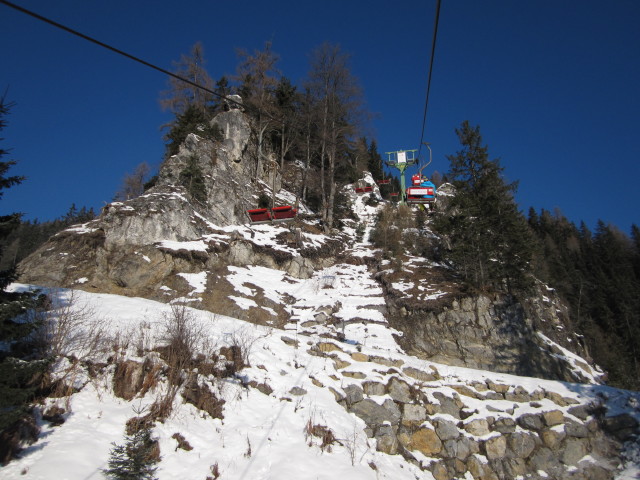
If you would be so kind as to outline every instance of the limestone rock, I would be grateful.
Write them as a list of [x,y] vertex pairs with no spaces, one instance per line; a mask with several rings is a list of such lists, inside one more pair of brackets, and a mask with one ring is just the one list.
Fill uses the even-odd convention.
[[374,428],[388,422],[393,425],[394,420],[396,425],[399,419],[399,415],[370,399],[365,399],[352,405],[348,410],[354,413],[364,421],[370,427]]
[[518,425],[525,429],[529,430],[540,431],[543,427],[543,421],[540,415],[536,414],[527,414],[520,416],[517,420]]
[[470,457],[467,461],[467,467],[469,471],[472,475],[474,479],[479,480],[498,480],[498,478],[491,468],[489,464],[485,461],[481,461],[476,455]]
[[587,451],[587,440],[580,438],[568,438],[565,443],[561,458],[562,463],[572,466],[576,465],[580,459],[581,459],[586,455]]
[[418,426],[422,424],[426,418],[426,411],[425,407],[421,405],[412,404],[404,403],[402,409],[403,407],[402,422],[401,420],[402,425],[407,426]]
[[361,352],[354,352],[351,354],[351,358],[355,361],[361,362],[365,362],[369,361],[369,359],[368,355],[360,353]]
[[512,418],[504,417],[506,418],[501,418],[495,421],[492,427],[492,430],[505,434],[514,432],[516,428],[516,423]]
[[386,389],[385,385],[379,382],[373,381],[366,381],[362,383],[363,390],[367,395],[380,396],[386,394]]
[[489,424],[488,420],[484,418],[480,418],[482,419],[477,419],[469,422],[464,425],[464,429],[470,434],[476,436],[482,436],[486,435],[490,433]]
[[542,413],[542,415],[545,425],[549,427],[553,426],[558,425],[564,422],[564,416],[562,412],[558,410],[553,410]]
[[442,419],[437,419],[433,421],[434,426],[439,438],[443,441],[457,439],[461,434],[458,429],[456,424],[448,420]]
[[406,375],[423,382],[428,382],[437,380],[440,376],[436,374],[438,373],[424,371],[413,367],[406,367],[401,371]]
[[436,410],[440,413],[448,414],[460,420],[460,411],[464,404],[455,398],[449,397],[441,392],[435,392],[434,397],[438,400],[439,404],[435,406]]
[[434,430],[427,428],[420,428],[410,436],[408,440],[404,446],[410,450],[417,450],[428,457],[434,456],[442,451],[442,442]]
[[484,449],[486,457],[490,460],[500,459],[504,457],[507,450],[507,440],[505,436],[499,435],[501,436],[496,436],[489,439],[484,442]]
[[536,443],[535,436],[529,433],[523,432],[515,432],[509,435],[508,444],[510,454],[516,458],[527,459],[532,453],[536,447]]
[[307,390],[306,390],[303,388],[296,386],[295,386],[290,389],[289,393],[295,396],[302,396],[306,394],[307,394]]
[[467,437],[462,437],[452,440],[448,440],[444,442],[444,449],[448,458],[455,458],[462,461],[466,460],[471,455],[479,452],[479,447],[477,442]]
[[386,425],[379,428],[375,436],[377,441],[376,448],[377,450],[387,454],[394,455],[398,453],[399,442],[391,426]]
[[568,437],[585,438],[589,436],[589,431],[587,427],[583,424],[578,423],[572,420],[570,420],[565,423],[565,431]]
[[345,397],[347,405],[352,405],[362,401],[364,397],[363,393],[363,389],[359,386],[354,384],[347,385],[349,386],[344,387]]
[[554,429],[546,429],[541,432],[541,438],[545,446],[552,450],[555,450],[559,448],[562,442],[566,438],[566,434],[564,430]]
[[411,403],[413,400],[410,389],[409,385],[405,382],[394,377],[388,382],[387,389],[388,393],[394,401],[405,403]]

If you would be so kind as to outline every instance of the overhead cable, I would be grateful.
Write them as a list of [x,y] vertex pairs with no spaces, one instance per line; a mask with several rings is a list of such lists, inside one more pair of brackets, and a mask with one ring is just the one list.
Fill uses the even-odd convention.
[[440,10],[441,0],[437,0],[432,42],[428,77],[426,94],[424,110],[422,127],[417,158],[419,158],[423,143],[427,116],[429,97],[430,92],[432,75],[436,43]]
[[[223,98],[223,96],[212,90],[199,84],[153,64],[135,56],[80,32],[41,15],[6,0],[0,0],[1,3],[55,27],[63,30],[118,54],[126,57],[141,64],[202,90],[219,98]],[[239,106],[246,108],[247,107],[231,99],[225,97],[226,100]]]

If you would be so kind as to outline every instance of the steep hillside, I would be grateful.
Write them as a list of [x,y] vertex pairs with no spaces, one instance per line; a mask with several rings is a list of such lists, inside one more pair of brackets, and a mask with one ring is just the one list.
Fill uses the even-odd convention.
[[[188,464],[191,478],[250,478],[437,478],[511,479],[515,478],[608,479],[620,474],[622,445],[637,433],[640,403],[636,394],[600,386],[604,374],[583,355],[579,337],[572,333],[563,304],[544,284],[527,302],[469,292],[456,281],[456,274],[442,264],[402,252],[390,260],[368,241],[384,203],[370,174],[363,179],[374,191],[359,196],[349,184],[342,193],[348,204],[338,230],[326,236],[306,207],[292,224],[247,225],[245,209],[256,206],[261,192],[292,204],[296,198],[280,187],[281,178],[273,172],[259,172],[255,184],[248,121],[238,109],[216,117],[226,137],[218,144],[190,135],[178,154],[163,164],[157,185],[136,199],[108,204],[96,220],[60,232],[21,264],[21,282],[70,290],[52,291],[60,311],[91,312],[72,328],[85,333],[58,352],[56,396],[37,409],[41,432],[35,444],[24,451],[21,459],[4,467],[7,477],[48,478],[51,471],[64,472],[68,478],[93,478],[107,465],[111,443],[142,430],[150,430],[160,450],[159,478],[180,478]],[[183,172],[201,172],[205,196],[192,192]],[[72,462],[63,454],[72,442],[83,445]],[[426,220],[423,236],[432,235]]]
[[[375,312],[376,294],[366,296],[367,282],[354,281],[340,309],[345,326],[345,341],[339,342],[318,333],[303,333],[292,325],[283,330],[253,324],[199,310],[181,310],[153,301],[102,294],[55,292],[58,305],[71,305],[72,312],[91,311],[85,333],[101,326],[100,341],[91,348],[72,348],[56,363],[57,394],[38,407],[39,439],[22,452],[21,458],[0,469],[5,479],[100,478],[115,444],[124,444],[126,432],[137,426],[149,424],[159,449],[158,478],[217,478],[270,478],[387,478],[391,479],[516,478],[597,479],[626,478],[619,472],[621,441],[628,438],[640,417],[638,394],[595,385],[558,382],[441,365],[404,354],[394,340],[395,332],[381,322],[361,323],[362,314]],[[181,317],[189,331],[197,332],[194,362],[184,369],[177,389],[167,368],[170,361],[163,346],[170,344],[171,324]],[[303,310],[314,311],[327,302],[325,285],[308,280]]]

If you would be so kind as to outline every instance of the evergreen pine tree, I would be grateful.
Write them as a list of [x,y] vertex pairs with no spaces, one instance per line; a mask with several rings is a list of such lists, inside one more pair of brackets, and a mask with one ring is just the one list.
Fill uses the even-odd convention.
[[[0,342],[6,346],[0,352],[0,463],[5,463],[20,450],[19,442],[14,441],[16,437],[20,439],[20,435],[10,433],[13,431],[20,432],[19,421],[28,415],[29,405],[41,379],[41,375],[47,367],[47,362],[32,358],[27,340],[28,334],[38,325],[31,323],[20,321],[19,317],[29,308],[35,307],[39,299],[29,293],[13,293],[4,291],[15,278],[15,266],[0,272]],[[15,161],[0,161],[0,198],[2,194],[2,190],[21,183],[25,178],[17,176],[5,176],[10,167],[15,165]],[[19,225],[20,214],[0,215],[0,240],[4,241],[9,234]],[[0,132],[6,125],[5,117],[13,105],[6,102],[4,95],[0,100]],[[0,159],[7,154],[7,150],[0,148]],[[0,258],[3,253],[0,248]]]
[[178,114],[169,131],[165,136],[166,143],[166,156],[169,157],[178,153],[180,146],[190,133],[194,133],[201,137],[212,140],[222,140],[222,133],[217,125],[210,125],[211,116],[209,112],[203,110],[194,105],[189,105],[183,114]]
[[382,158],[380,154],[377,149],[377,144],[375,140],[372,140],[369,146],[368,154],[369,152],[368,161],[368,169],[376,181],[382,179],[384,175],[383,176]]
[[186,167],[180,172],[179,181],[187,190],[194,199],[200,202],[205,202],[207,197],[206,185],[202,171],[198,165],[197,157],[193,156],[188,157]]
[[225,101],[226,97],[231,94],[231,88],[229,84],[228,80],[226,76],[222,76],[218,81],[217,79],[214,90],[216,94],[212,101],[211,109],[213,113],[216,113],[224,110],[227,108],[227,104]]
[[111,444],[113,445],[108,462],[108,468],[102,471],[107,478],[115,480],[156,480],[155,473],[157,469],[155,465],[159,461],[157,441],[152,439],[150,429],[143,428],[126,437],[124,445]]
[[447,258],[456,266],[467,282],[479,289],[493,288],[513,293],[527,289],[531,284],[531,236],[523,215],[519,212],[513,196],[518,184],[505,182],[502,176],[503,169],[498,160],[490,160],[487,147],[483,146],[479,127],[471,127],[466,120],[456,132],[463,147],[456,155],[447,156],[450,162],[450,179],[456,187],[456,193],[451,203],[450,213],[439,217],[435,223],[436,229],[449,238],[451,247]]
[[578,228],[558,211],[553,214],[543,209],[539,216],[533,210],[529,216],[529,225],[540,240],[542,252],[535,261],[543,268],[536,268],[536,275],[555,289],[562,298],[569,304],[571,317],[577,330],[581,334],[587,355],[608,372],[609,383],[618,387],[637,389],[639,384],[640,362],[640,302],[637,293],[640,289],[640,277],[637,266],[638,250],[636,240],[638,231],[632,227],[632,239],[616,228],[599,221],[593,235],[583,221]]

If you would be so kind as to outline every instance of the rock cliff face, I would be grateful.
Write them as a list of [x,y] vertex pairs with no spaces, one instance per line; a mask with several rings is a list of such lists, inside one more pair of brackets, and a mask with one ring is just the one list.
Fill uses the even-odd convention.
[[[577,336],[566,326],[570,324],[565,307],[550,289],[540,285],[538,294],[523,305],[505,296],[490,297],[482,294],[469,295],[459,291],[449,292],[443,286],[441,296],[431,301],[416,302],[415,296],[398,291],[393,285],[399,285],[397,275],[395,281],[382,274],[381,279],[386,288],[387,304],[391,325],[405,333],[399,340],[406,350],[419,357],[439,363],[520,375],[576,382],[589,382],[602,376],[603,372],[592,367],[572,351],[584,355]],[[420,277],[413,276],[403,282],[420,282]],[[430,269],[422,271],[428,282]],[[431,279],[431,284],[434,288],[436,283]],[[566,368],[571,364],[576,368]]]
[[202,139],[191,133],[181,147],[178,154],[166,160],[159,173],[158,186],[173,186],[181,184],[181,173],[187,168],[189,161],[194,161],[202,173],[206,187],[206,200],[202,202],[193,202],[203,216],[216,225],[223,226],[246,223],[246,209],[255,208],[257,201],[256,189],[250,180],[257,178],[263,181],[270,180],[260,172],[256,178],[255,163],[249,154],[251,131],[248,119],[240,110],[235,109],[220,114],[214,118],[213,123],[219,127],[223,134],[223,141],[217,142]]
[[[259,265],[283,270],[296,277],[308,278],[315,269],[327,264],[336,252],[335,246],[319,252],[305,244],[305,227],[298,227],[295,234],[282,226],[269,228],[263,236],[255,228],[247,226],[246,210],[257,206],[258,194],[275,185],[277,201],[293,204],[295,197],[287,192],[279,189],[280,179],[275,171],[256,172],[256,163],[253,157],[249,119],[238,108],[219,114],[213,121],[223,133],[223,141],[215,142],[190,134],[180,148],[179,153],[166,160],[161,168],[156,185],[139,197],[123,202],[116,202],[106,205],[98,218],[84,225],[78,225],[56,235],[20,265],[21,281],[47,286],[83,288],[88,290],[144,297],[166,301],[184,297],[216,311],[225,303],[218,293],[224,280],[224,268],[230,265]],[[191,195],[182,177],[185,170],[196,166],[204,180],[205,198],[198,200]],[[292,244],[300,247],[298,252],[288,247]],[[202,286],[195,289],[192,282]],[[188,275],[199,275],[197,280]]]

